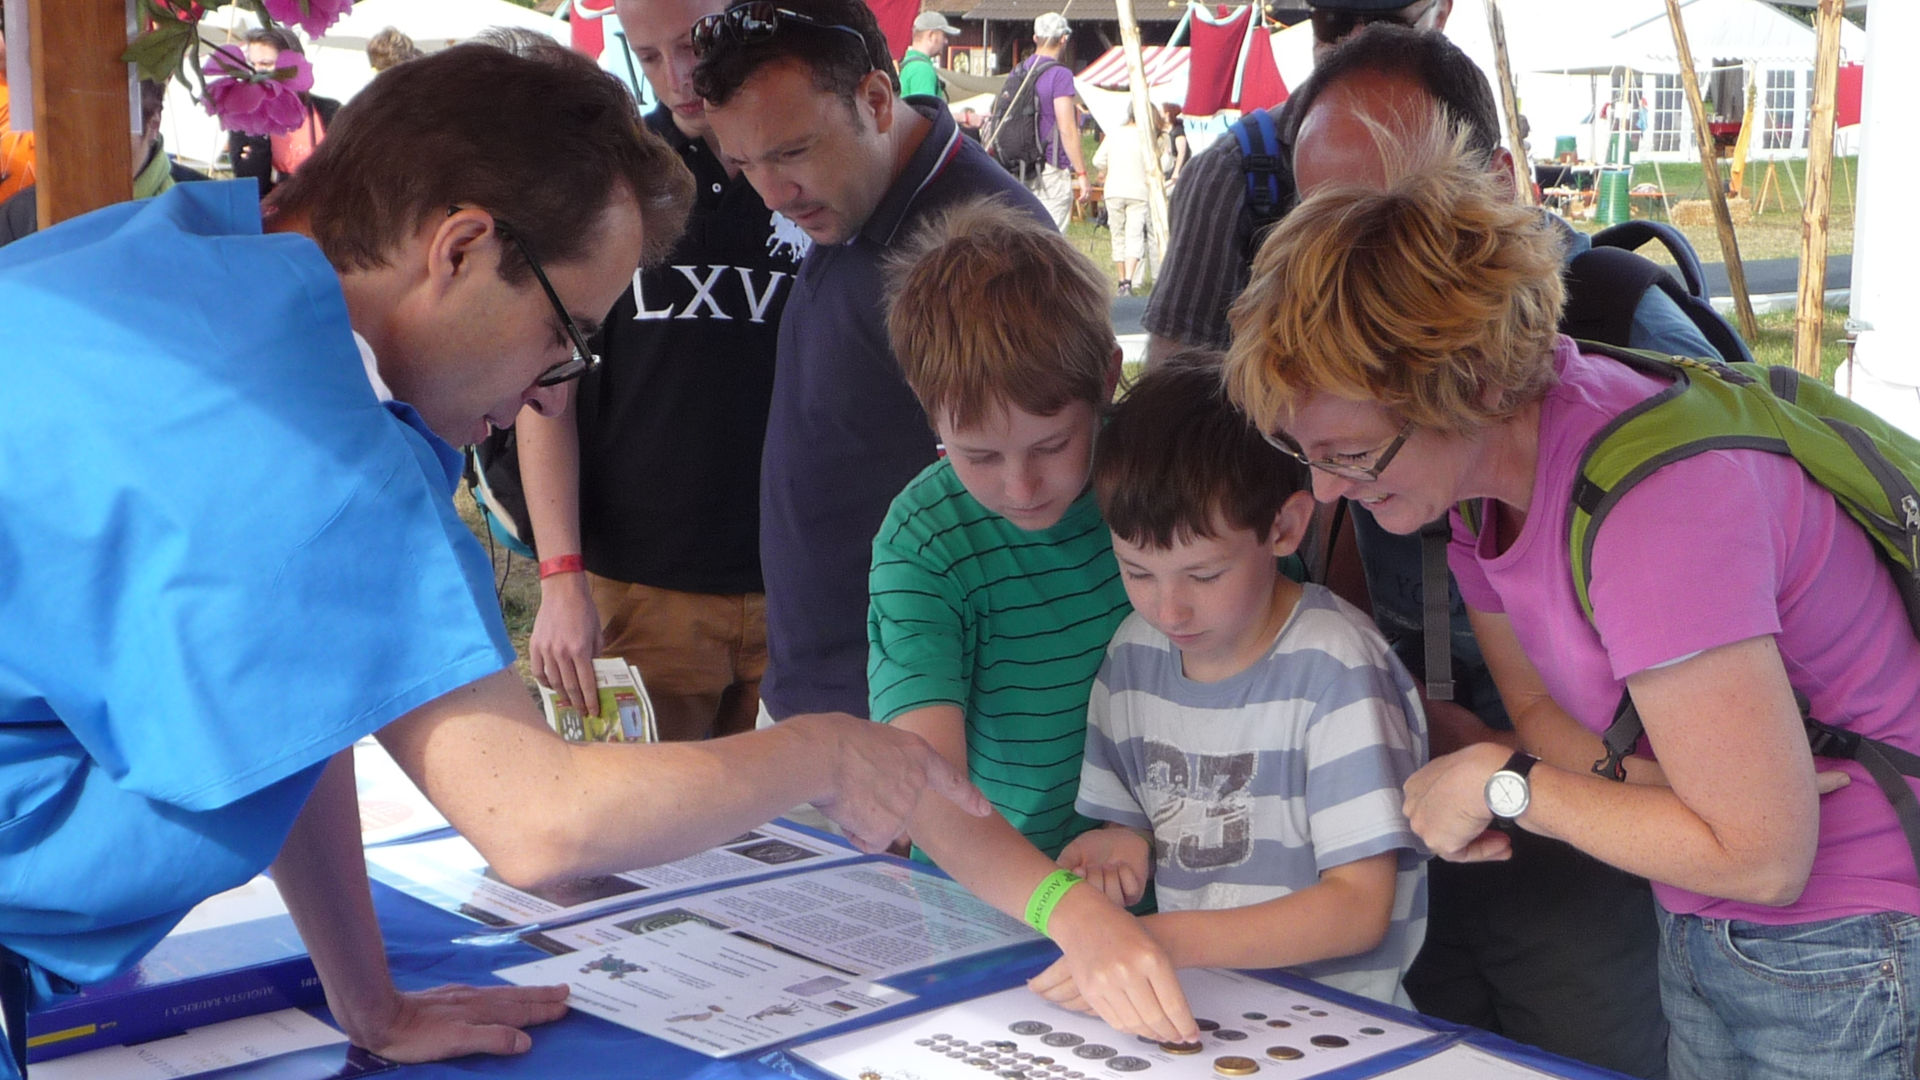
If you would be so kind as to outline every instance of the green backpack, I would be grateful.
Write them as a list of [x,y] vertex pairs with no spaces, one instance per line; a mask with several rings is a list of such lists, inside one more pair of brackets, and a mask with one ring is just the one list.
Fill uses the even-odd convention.
[[[1595,533],[1610,511],[1633,485],[1662,466],[1706,451],[1750,448],[1792,456],[1866,531],[1893,576],[1916,635],[1920,630],[1920,442],[1828,387],[1788,367],[1677,358],[1581,340],[1582,352],[1604,355],[1673,385],[1617,417],[1594,436],[1584,452],[1569,506],[1569,543],[1575,591],[1583,610],[1591,620],[1591,562]],[[1920,868],[1920,801],[1901,775],[1920,777],[1920,756],[1812,718],[1805,696],[1795,691],[1814,755],[1859,761],[1891,800]],[[1602,740],[1607,753],[1592,770],[1613,780],[1625,780],[1623,761],[1642,736],[1641,719],[1626,692]],[[1480,505],[1461,504],[1468,528],[1479,532]]]

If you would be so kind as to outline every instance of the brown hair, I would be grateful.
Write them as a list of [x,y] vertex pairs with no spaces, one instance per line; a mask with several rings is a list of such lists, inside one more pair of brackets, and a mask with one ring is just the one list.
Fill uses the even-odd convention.
[[1219,353],[1195,349],[1178,352],[1151,368],[1129,387],[1096,442],[1091,480],[1104,519],[1113,533],[1130,543],[1164,549],[1193,539],[1217,537],[1217,524],[1267,537],[1284,502],[1309,484],[1306,466],[1269,444],[1225,395]]
[[370,66],[377,72],[382,71],[408,61],[418,59],[424,55],[411,38],[396,27],[388,26],[369,38],[365,50]]
[[959,427],[975,426],[999,407],[1010,406],[1037,416],[1050,416],[1076,400],[1104,406],[1116,340],[1112,330],[1107,278],[1053,226],[1003,200],[987,198],[964,203],[940,214],[906,241],[888,263],[888,326],[892,347],[907,381],[932,420],[948,417]]
[[[630,190],[641,210],[647,262],[664,257],[682,232],[692,196],[692,176],[667,145],[643,126],[629,90],[581,54],[554,42],[518,55],[486,44],[462,44],[382,72],[340,111],[327,136],[299,171],[275,188],[269,202],[280,213],[309,215],[312,235],[332,263],[342,271],[381,266],[397,242],[456,205],[480,206],[511,227],[542,263],[552,267],[586,256],[599,218],[615,197]],[[523,281],[528,267],[512,244],[503,249],[501,272],[509,281]]]
[[298,37],[283,26],[253,28],[244,35],[244,44],[268,44],[283,52],[292,52],[304,55],[304,46]]
[[1303,202],[1274,228],[1256,256],[1249,285],[1229,311],[1233,339],[1226,363],[1228,394],[1257,424],[1270,431],[1310,392],[1379,402],[1418,426],[1449,433],[1466,433],[1505,418],[1543,394],[1553,381],[1551,351],[1563,302],[1561,241],[1541,214],[1516,204],[1509,189],[1489,171],[1466,131],[1439,111],[1426,136],[1395,146],[1389,133],[1374,125],[1388,166],[1387,188],[1332,187]]

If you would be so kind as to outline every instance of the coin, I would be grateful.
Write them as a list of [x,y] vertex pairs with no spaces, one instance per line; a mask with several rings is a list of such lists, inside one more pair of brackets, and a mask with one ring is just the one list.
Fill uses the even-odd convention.
[[1083,1037],[1071,1032],[1061,1031],[1055,1031],[1043,1036],[1041,1040],[1043,1044],[1051,1047],[1062,1048],[1076,1046],[1084,1041]]
[[1304,1056],[1304,1052],[1294,1047],[1281,1045],[1266,1048],[1267,1055],[1277,1060],[1288,1061],[1299,1060]]
[[1349,1045],[1349,1040],[1339,1035],[1324,1034],[1312,1036],[1309,1041],[1314,1046],[1324,1048],[1340,1048]]
[[1022,1020],[1009,1025],[1009,1030],[1017,1035],[1028,1036],[1043,1035],[1052,1030],[1051,1025],[1037,1020]]
[[1213,1064],[1214,1070],[1221,1075],[1235,1077],[1252,1075],[1260,1069],[1258,1063],[1251,1058],[1237,1055],[1230,1055],[1216,1058]]
[[1152,1063],[1144,1058],[1128,1055],[1112,1057],[1105,1064],[1110,1068],[1119,1072],[1139,1072],[1150,1068]]
[[972,1058],[966,1059],[965,1063],[968,1065],[983,1068],[991,1068],[993,1063],[985,1058],[977,1058]]
[[1359,1029],[1359,1034],[1372,1036],[1385,1034],[1384,1029],[1373,1026],[1367,1026]]
[[1225,1041],[1238,1041],[1247,1038],[1247,1034],[1241,1030],[1224,1028],[1214,1032],[1215,1038]]
[[1271,1028],[1280,1029],[1291,1027],[1291,1022],[1287,1020],[1275,1018],[1266,1021],[1267,1026]]
[[1074,1051],[1075,1055],[1087,1059],[1098,1060],[1110,1058],[1118,1052],[1113,1048],[1102,1044],[1089,1043],[1075,1047]]
[[1159,1042],[1159,1047],[1165,1052],[1178,1055],[1187,1055],[1200,1053],[1204,1045],[1199,1042]]
[[1243,1018],[1250,1021],[1261,1021],[1267,1019],[1267,1013],[1250,1011],[1242,1014]]
[[1315,1009],[1309,1011],[1309,1015],[1316,1018],[1324,1018],[1329,1015],[1326,1011]]
[[934,1041],[930,1038],[923,1038],[915,1040],[915,1044],[919,1046],[926,1047],[932,1046]]
[[1200,1018],[1196,1018],[1195,1023],[1199,1030],[1204,1033],[1209,1033],[1218,1030],[1220,1026],[1218,1022],[1210,1019]]

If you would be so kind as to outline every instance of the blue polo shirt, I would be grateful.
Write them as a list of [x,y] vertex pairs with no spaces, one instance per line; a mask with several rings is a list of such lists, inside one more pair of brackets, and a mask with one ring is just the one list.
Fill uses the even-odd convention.
[[512,660],[484,556],[450,505],[459,459],[407,406],[378,401],[352,337],[338,277],[313,242],[297,235],[261,236],[256,187],[251,182],[183,185],[156,199],[109,207],[0,250],[0,554],[0,943],[50,973],[84,984],[127,968],[201,899],[244,882],[272,861],[328,757],[414,708],[500,669]]
[[857,235],[844,245],[814,245],[800,267],[780,325],[771,405],[761,466],[761,559],[766,591],[769,664],[759,689],[775,719],[826,710],[868,716],[867,661],[868,571],[873,539],[895,496],[936,457],[936,437],[892,354],[885,323],[883,263],[893,245],[912,235],[914,226],[943,208],[977,197],[997,194],[1051,225],[1051,218],[1030,192],[961,132],[946,108],[909,103],[934,125]]

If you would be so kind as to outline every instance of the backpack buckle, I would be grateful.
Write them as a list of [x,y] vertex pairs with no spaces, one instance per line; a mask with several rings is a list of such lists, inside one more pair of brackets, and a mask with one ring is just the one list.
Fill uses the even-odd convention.
[[1855,760],[1862,737],[1857,733],[1838,728],[1806,716],[1804,720],[1812,755],[1847,760]]

